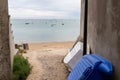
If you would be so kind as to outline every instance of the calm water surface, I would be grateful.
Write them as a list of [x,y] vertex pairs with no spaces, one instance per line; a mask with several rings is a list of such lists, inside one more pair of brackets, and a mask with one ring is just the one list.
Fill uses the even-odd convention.
[[80,31],[80,20],[78,19],[13,19],[11,20],[13,33],[15,41],[16,42],[50,42],[57,41],[55,42],[66,41],[72,41],[76,40],[79,35]]

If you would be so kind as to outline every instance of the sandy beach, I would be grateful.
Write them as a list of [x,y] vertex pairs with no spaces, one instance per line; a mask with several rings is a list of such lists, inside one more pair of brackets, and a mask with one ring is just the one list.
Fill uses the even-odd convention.
[[28,80],[67,80],[68,75],[69,73],[63,62],[63,59],[71,47],[73,46],[74,42],[47,42],[45,43],[30,43],[29,46],[30,49],[28,50],[26,54],[24,54],[25,58],[26,56],[30,62],[30,63],[33,67],[31,72],[27,79]]

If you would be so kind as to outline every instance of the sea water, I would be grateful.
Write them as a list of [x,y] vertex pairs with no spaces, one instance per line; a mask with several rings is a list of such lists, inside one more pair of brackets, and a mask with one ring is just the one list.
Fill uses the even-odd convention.
[[13,33],[15,42],[52,42],[56,41],[54,42],[70,41],[75,41],[79,35],[80,33],[80,20],[78,19],[12,19],[11,21]]

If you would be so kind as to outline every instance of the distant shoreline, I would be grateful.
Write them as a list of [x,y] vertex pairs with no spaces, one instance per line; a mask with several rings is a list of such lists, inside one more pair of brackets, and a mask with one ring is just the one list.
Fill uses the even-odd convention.
[[35,44],[48,43],[67,43],[71,42],[69,43],[74,42],[76,41],[34,41],[32,42],[15,42],[15,44],[19,44],[26,43],[31,44]]
[[20,18],[22,19],[19,18],[15,18],[17,19],[13,18],[10,20],[81,20],[79,19],[53,19],[55,18],[51,19],[26,19]]

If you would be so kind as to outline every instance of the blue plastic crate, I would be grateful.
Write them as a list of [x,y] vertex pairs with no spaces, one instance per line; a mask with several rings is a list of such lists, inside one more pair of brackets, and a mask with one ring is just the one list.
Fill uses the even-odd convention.
[[79,61],[75,67],[71,72],[68,78],[68,80],[109,80],[110,78],[113,74],[113,68],[111,62],[104,58],[96,54],[89,54],[84,56],[83,56],[81,60]]

